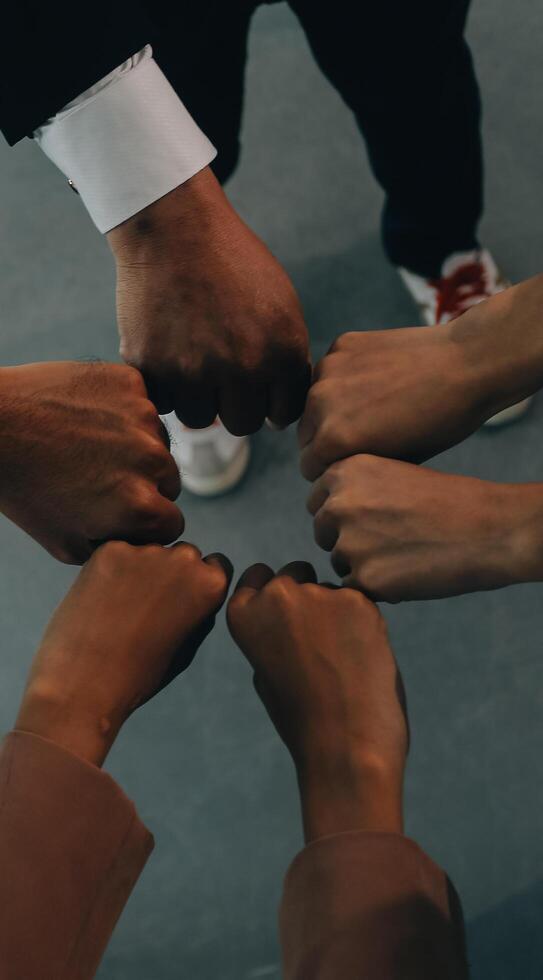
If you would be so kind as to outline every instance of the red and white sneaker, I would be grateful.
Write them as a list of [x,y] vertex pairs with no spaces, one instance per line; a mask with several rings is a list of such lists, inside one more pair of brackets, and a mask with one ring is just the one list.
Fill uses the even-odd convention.
[[194,430],[186,428],[173,413],[161,417],[170,438],[170,451],[179,469],[183,488],[198,496],[215,497],[232,490],[242,479],[248,467],[250,456],[250,440],[246,437],[237,437],[228,432],[218,419],[213,425],[204,429]]
[[[425,323],[429,325],[449,323],[472,307],[511,286],[498,268],[492,256],[487,249],[451,254],[444,262],[438,279],[427,279],[399,266],[398,271],[409,293],[417,305]],[[528,398],[500,412],[487,421],[485,425],[501,425],[514,421],[524,415],[530,404],[532,399]]]

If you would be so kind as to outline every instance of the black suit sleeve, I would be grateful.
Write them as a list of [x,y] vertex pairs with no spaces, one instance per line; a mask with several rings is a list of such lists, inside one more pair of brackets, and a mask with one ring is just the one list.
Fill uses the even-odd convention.
[[153,24],[143,7],[135,0],[92,0],[85,4],[63,0],[7,0],[2,17],[3,36],[2,57],[0,61],[0,128],[11,146],[27,135],[74,98],[143,47],[155,41]]

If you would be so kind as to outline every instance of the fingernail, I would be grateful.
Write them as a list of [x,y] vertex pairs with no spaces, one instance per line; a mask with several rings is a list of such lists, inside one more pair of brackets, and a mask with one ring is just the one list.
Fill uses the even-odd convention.
[[234,570],[232,562],[227,557],[221,553],[214,553],[205,557],[204,561],[207,563],[214,563],[219,564],[225,573],[229,583],[231,582]]

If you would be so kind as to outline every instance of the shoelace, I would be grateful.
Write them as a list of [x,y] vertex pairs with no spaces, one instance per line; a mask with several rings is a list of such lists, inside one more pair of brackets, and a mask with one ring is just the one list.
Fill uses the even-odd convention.
[[486,270],[481,262],[477,261],[461,265],[451,276],[430,280],[430,284],[436,291],[438,300],[436,322],[440,322],[445,315],[449,319],[455,318],[489,296]]

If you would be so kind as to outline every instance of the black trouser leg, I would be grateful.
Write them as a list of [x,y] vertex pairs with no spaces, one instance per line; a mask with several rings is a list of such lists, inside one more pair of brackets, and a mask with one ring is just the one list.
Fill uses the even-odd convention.
[[149,12],[157,29],[158,39],[154,45],[154,55],[160,66],[195,120],[217,149],[218,155],[211,165],[219,180],[223,183],[231,176],[238,162],[240,150],[240,138],[248,32],[252,15],[257,4],[256,0],[199,0],[189,3],[167,0],[149,0]]
[[382,226],[384,247],[391,262],[427,276],[438,276],[443,260],[452,252],[471,249],[477,246],[476,230],[482,209],[482,158],[480,134],[480,99],[471,56],[463,35],[470,0],[333,0],[288,0],[302,24],[319,65],[353,111],[366,142],[373,172],[386,193]]

